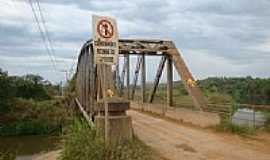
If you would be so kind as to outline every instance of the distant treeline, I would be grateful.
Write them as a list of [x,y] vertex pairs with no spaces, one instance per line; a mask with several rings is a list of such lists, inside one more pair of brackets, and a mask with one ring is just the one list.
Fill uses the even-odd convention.
[[203,89],[204,94],[206,95],[214,93],[218,93],[223,94],[230,95],[236,103],[257,104],[270,104],[270,78],[253,78],[249,76],[248,77],[236,78],[228,78],[224,77],[220,78],[216,77],[210,78],[205,79],[198,82],[199,86]]
[[57,95],[59,90],[59,86],[57,85],[53,85],[48,81],[44,80],[41,76],[37,75],[30,74],[23,76],[10,76],[9,77],[8,72],[3,71],[0,67],[0,113],[5,110],[8,109],[12,102],[14,98],[32,99],[38,101],[45,100],[49,100],[52,96]]

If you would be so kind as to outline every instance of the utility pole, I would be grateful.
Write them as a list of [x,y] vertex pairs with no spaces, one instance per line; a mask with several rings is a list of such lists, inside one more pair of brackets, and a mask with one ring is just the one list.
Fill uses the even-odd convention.
[[60,81],[59,88],[60,95],[63,96],[64,95],[63,92],[63,83],[64,82]]
[[66,84],[68,82],[68,78],[69,72],[68,70],[60,70],[60,72],[65,73]]

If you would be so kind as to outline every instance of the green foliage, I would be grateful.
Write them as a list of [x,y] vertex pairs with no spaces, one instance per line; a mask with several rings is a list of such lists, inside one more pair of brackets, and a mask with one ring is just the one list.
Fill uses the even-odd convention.
[[65,111],[58,101],[52,100],[52,96],[56,95],[58,91],[58,86],[54,86],[48,81],[43,80],[41,76],[29,74],[21,77],[17,76],[9,76],[7,72],[5,72],[0,69],[0,135],[10,135],[33,134],[46,134],[58,132],[62,127],[65,115]]
[[92,160],[104,160],[103,158],[105,153],[104,144],[103,140],[99,137],[98,137],[94,128],[90,127],[88,127],[86,123],[80,120],[76,119],[70,129],[70,130],[66,136],[65,134],[64,141],[64,147],[61,154],[61,159],[64,160],[83,160],[87,159]]
[[17,91],[15,96],[27,99],[44,100],[50,99],[50,97],[46,90],[45,85],[43,82],[43,78],[37,75],[26,75],[22,77],[13,77],[13,79],[17,89],[16,91]]
[[0,70],[1,71],[0,74],[0,115],[5,113],[9,111],[11,105],[12,99],[13,95],[14,97],[15,92],[14,85],[10,82],[12,82],[10,78],[9,78],[7,73]]
[[142,142],[137,138],[135,136],[134,139],[123,144],[121,144],[117,146],[106,151],[106,156],[108,160],[149,160],[153,159],[152,157],[150,148],[149,148]]
[[75,92],[76,88],[76,75],[74,74],[72,78],[71,77],[71,81],[70,79],[67,86],[65,89],[65,93],[70,93]]
[[2,122],[0,121],[0,136],[22,135],[53,134],[57,134],[61,133],[63,128],[68,122],[66,109],[64,107],[58,100],[50,100],[37,102],[33,100],[27,100],[19,98],[14,99],[12,107],[9,113],[4,115]]
[[16,154],[9,151],[0,151],[0,160],[15,160],[16,158]]
[[208,78],[199,82],[200,86],[202,87],[205,94],[207,95],[213,93],[217,93],[224,94],[232,96],[233,100],[237,103],[256,104],[270,104],[270,79],[254,78],[250,77],[242,78],[225,78],[227,77],[220,78],[214,77],[212,78]]
[[247,135],[254,135],[256,132],[256,128],[255,128],[251,126],[245,125],[240,125],[242,126],[233,124],[228,120],[224,120],[226,121],[223,121],[220,125],[216,126],[216,130],[218,131],[227,132],[240,135],[244,136]]
[[53,127],[46,123],[37,121],[17,121],[19,122],[15,122],[3,125],[0,125],[0,136],[7,136],[26,135],[42,135],[55,134],[61,132],[61,126],[58,127],[54,126]]
[[[198,87],[202,89],[204,95],[207,97],[208,103],[215,103],[220,104],[231,103],[254,104],[270,104],[270,78],[259,78],[245,77],[239,78],[214,77],[201,80],[197,81]],[[173,98],[176,104],[184,104],[185,107],[189,104],[192,105],[192,99],[188,99],[187,96],[189,96],[182,82],[183,81],[176,81],[173,85]],[[166,103],[166,98],[167,94],[166,89],[166,84],[163,83],[159,85],[155,95],[154,102],[161,103]],[[137,97],[141,96],[137,93],[140,93],[138,88],[135,93]],[[154,84],[148,84],[147,88],[152,88]]]
[[270,111],[268,110],[266,111],[262,111],[262,112],[266,118],[266,121],[264,126],[265,130],[265,131],[270,132]]
[[21,98],[28,99],[33,99],[38,101],[51,99],[51,97],[56,95],[59,93],[59,89],[57,85],[53,85],[48,81],[43,80],[41,76],[29,74],[24,76],[18,77],[20,76],[9,76],[7,72],[5,72],[0,69],[0,114],[4,114],[8,112],[11,106],[11,102],[14,100],[12,99],[17,97]]
[[188,95],[188,93],[185,88],[183,83],[180,81],[174,84],[174,89],[175,87],[174,92],[177,94],[175,95],[184,96]]
[[207,98],[208,98],[208,102],[211,103],[218,104],[222,104],[233,103],[233,101],[232,97],[226,94],[216,93],[212,93],[210,94],[209,94]]
[[105,149],[105,145],[103,139],[97,135],[96,131],[94,127],[89,127],[85,121],[76,119],[74,122],[68,133],[64,138],[64,146],[61,155],[61,160],[86,160],[84,159],[93,160],[105,160],[103,159],[112,160],[151,160],[151,153],[149,148],[145,146],[142,142],[135,138],[129,142]]

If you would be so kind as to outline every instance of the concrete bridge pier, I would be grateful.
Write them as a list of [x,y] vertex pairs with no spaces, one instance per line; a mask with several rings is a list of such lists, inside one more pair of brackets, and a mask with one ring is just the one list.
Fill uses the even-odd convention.
[[[118,98],[108,98],[106,101],[108,104],[108,143],[111,145],[115,145],[123,142],[129,140],[131,140],[133,136],[133,132],[131,120],[131,117],[126,114],[126,111],[129,109],[130,105],[129,101]],[[99,134],[104,137],[105,133],[105,101],[101,100],[97,102],[97,109],[98,113],[95,117],[95,123],[97,130],[98,134]]]

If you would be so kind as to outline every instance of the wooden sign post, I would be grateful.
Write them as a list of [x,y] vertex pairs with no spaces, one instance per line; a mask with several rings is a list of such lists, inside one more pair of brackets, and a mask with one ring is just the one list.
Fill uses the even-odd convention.
[[107,82],[109,78],[106,76],[107,72],[107,68],[111,69],[113,64],[114,65],[118,63],[119,48],[118,43],[118,32],[116,22],[115,20],[109,17],[106,17],[93,15],[92,19],[93,23],[93,39],[94,61],[100,68],[101,73],[100,73],[104,103],[105,111],[105,141],[107,145],[109,130],[108,109],[107,92],[112,90],[111,89]]

